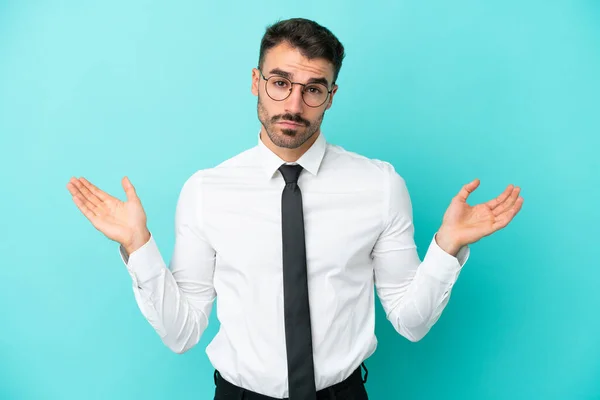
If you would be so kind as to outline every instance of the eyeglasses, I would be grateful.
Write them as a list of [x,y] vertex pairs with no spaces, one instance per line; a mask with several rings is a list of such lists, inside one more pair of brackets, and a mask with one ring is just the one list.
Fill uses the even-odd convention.
[[274,75],[268,78],[265,77],[260,69],[258,69],[262,78],[266,81],[265,86],[267,95],[272,99],[276,101],[282,101],[288,98],[292,92],[294,84],[303,86],[302,94],[302,98],[305,104],[310,107],[318,107],[324,104],[327,100],[332,90],[328,90],[326,85],[318,83],[313,83],[305,84],[296,82],[292,82],[288,79],[278,75]]

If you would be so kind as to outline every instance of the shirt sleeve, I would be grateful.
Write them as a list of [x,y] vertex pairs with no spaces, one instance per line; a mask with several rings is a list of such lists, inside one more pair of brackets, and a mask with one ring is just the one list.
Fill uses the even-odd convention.
[[175,247],[168,269],[163,259],[153,236],[140,248],[128,255],[122,246],[119,247],[120,254],[133,281],[133,290],[136,301],[142,313],[168,347],[175,352],[182,353],[196,345],[208,324],[209,317],[215,297],[213,278],[215,259],[215,251],[211,246],[204,234],[202,220],[201,179],[197,173],[185,182],[177,202],[175,222]]
[[387,195],[383,213],[383,230],[373,249],[374,275],[376,289],[388,319],[399,334],[414,342],[422,339],[437,321],[448,302],[452,288],[469,256],[470,251],[468,246],[463,246],[455,257],[447,253],[438,246],[435,233],[423,261],[420,260],[414,240],[414,229],[411,200],[404,180],[391,165],[386,163],[386,177],[384,191]]

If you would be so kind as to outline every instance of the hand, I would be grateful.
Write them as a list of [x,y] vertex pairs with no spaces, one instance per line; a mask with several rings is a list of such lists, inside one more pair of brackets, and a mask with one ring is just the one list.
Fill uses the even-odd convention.
[[97,229],[110,239],[121,244],[129,255],[148,241],[150,237],[146,224],[146,214],[133,186],[127,177],[122,178],[122,184],[128,200],[123,202],[99,189],[84,178],[72,178],[66,186],[73,197],[73,200],[79,209],[92,224]]
[[467,205],[467,198],[480,184],[479,178],[465,185],[452,200],[450,205],[444,215],[442,225],[436,236],[439,246],[451,253],[456,253],[460,247],[473,243],[505,227],[521,209],[523,202],[523,198],[519,196],[520,188],[509,184],[504,192],[496,198],[484,203],[473,206]]

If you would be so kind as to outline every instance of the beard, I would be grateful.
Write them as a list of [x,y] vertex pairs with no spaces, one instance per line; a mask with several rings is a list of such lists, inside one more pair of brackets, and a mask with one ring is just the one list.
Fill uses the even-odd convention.
[[[311,121],[303,118],[298,114],[292,114],[288,113],[274,116],[269,115],[261,100],[261,95],[258,96],[257,109],[258,117],[266,132],[270,140],[278,147],[293,149],[300,147],[306,142],[318,131],[323,120],[325,111],[317,118]],[[302,125],[292,129],[282,128],[274,124],[283,121],[288,121],[301,124]]]

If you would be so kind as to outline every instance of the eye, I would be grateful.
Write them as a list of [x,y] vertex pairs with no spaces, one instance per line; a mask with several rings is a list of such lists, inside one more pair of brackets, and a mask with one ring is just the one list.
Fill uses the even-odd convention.
[[314,86],[308,86],[306,89],[307,92],[311,94],[319,94],[323,93],[323,89],[317,85],[312,85]]
[[287,81],[283,80],[274,80],[273,84],[278,87],[280,88],[284,88],[288,85]]

